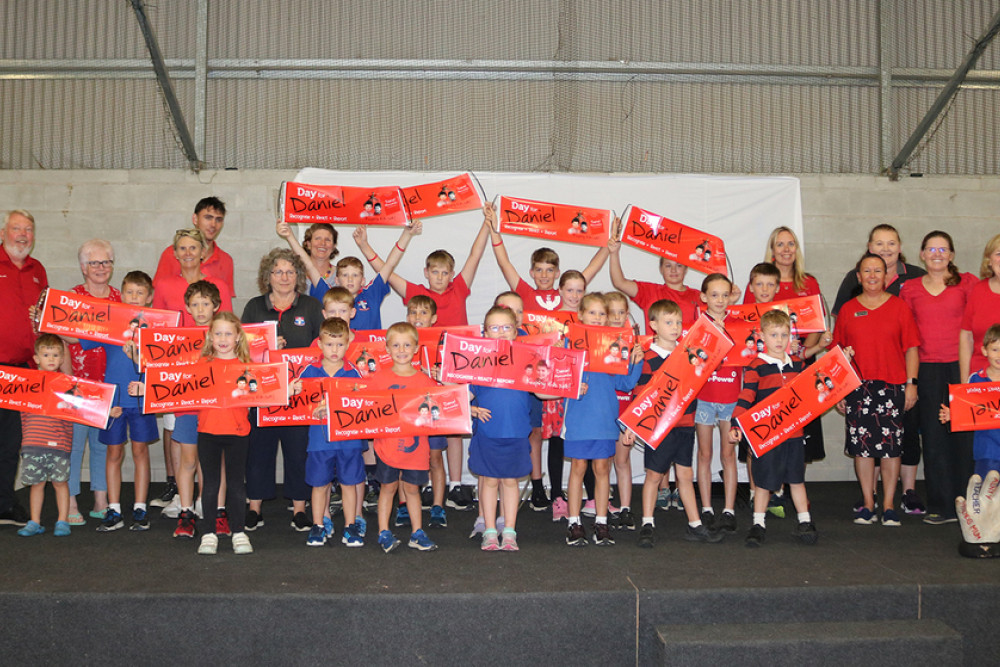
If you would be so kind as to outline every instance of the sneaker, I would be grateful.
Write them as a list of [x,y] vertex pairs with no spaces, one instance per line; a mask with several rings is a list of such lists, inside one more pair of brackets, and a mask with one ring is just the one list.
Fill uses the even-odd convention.
[[253,548],[248,537],[245,532],[241,532],[233,534],[232,539],[232,545],[234,554],[241,555],[253,554]]
[[599,546],[611,546],[616,543],[611,535],[609,524],[605,523],[595,523],[593,537],[595,544]]
[[331,517],[324,516],[323,519],[323,524],[322,524],[325,537],[328,539],[332,537],[334,533],[335,528]]
[[196,499],[194,506],[194,511],[195,515],[200,519],[204,517],[202,503],[201,499]]
[[625,508],[619,511],[617,525],[619,529],[631,530],[634,531],[636,527],[634,516],[629,508]]
[[314,524],[310,529],[306,542],[306,545],[312,547],[320,547],[325,545],[327,541],[327,536],[324,527],[318,524]]
[[147,531],[150,527],[147,510],[143,509],[134,508],[132,514],[132,523],[129,528],[130,531]]
[[369,511],[373,511],[377,510],[379,491],[371,487],[367,492],[364,498],[363,504],[363,508]]
[[362,547],[364,546],[364,542],[363,537],[359,534],[358,529],[356,524],[350,524],[344,529],[341,541],[345,546],[353,548]]
[[784,503],[782,498],[773,494],[769,497],[767,512],[778,518],[782,519],[786,516]]
[[484,517],[480,515],[477,518],[469,535],[469,539],[475,539],[478,535],[482,535],[485,530],[485,524]]
[[249,508],[246,513],[245,524],[245,530],[251,532],[259,528],[264,526],[264,520],[262,514]]
[[17,531],[18,536],[26,536],[24,537],[39,535],[45,533],[45,528],[38,523],[30,519],[24,526]]
[[430,510],[429,527],[447,527],[447,520],[445,511],[442,506],[432,506]]
[[958,519],[955,517],[951,517],[936,513],[930,513],[924,516],[923,523],[930,525],[943,525],[951,523],[957,523]]
[[718,530],[732,533],[737,531],[737,524],[735,516],[732,512],[723,512],[719,519],[717,526]]
[[684,505],[682,501],[678,490],[674,489],[671,493],[671,502],[673,507],[677,510],[683,512],[684,510]]
[[228,519],[228,515],[225,508],[217,508],[216,529],[215,531],[217,535],[228,536],[232,535]]
[[662,489],[658,491],[655,508],[666,511],[670,509],[672,505],[671,503],[672,495],[671,491],[668,489]]
[[57,521],[54,528],[53,535],[56,537],[63,537],[71,535],[71,529],[70,524],[66,521]]
[[167,485],[164,491],[161,495],[150,500],[149,505],[151,507],[158,507],[162,508],[171,504],[175,496],[178,495],[178,489],[175,482],[168,480]]
[[203,536],[197,553],[203,555],[214,555],[217,553],[218,543],[218,537],[213,533],[208,533]]
[[575,523],[570,525],[567,531],[566,544],[570,546],[586,546],[588,543],[585,531],[581,523]]
[[453,488],[448,492],[446,502],[447,506],[460,511],[468,511],[471,507],[470,499],[466,499],[466,494],[463,486],[458,486]]
[[592,499],[586,501],[581,510],[581,515],[585,516],[592,517],[596,516],[596,502]]
[[124,527],[124,523],[122,515],[109,507],[106,512],[100,526],[96,527],[98,532],[107,532],[116,531]]
[[638,544],[640,548],[653,548],[655,541],[655,530],[653,525],[649,524],[645,524],[639,529]]
[[539,490],[533,490],[529,502],[529,507],[536,512],[543,512],[549,509],[551,503],[544,488]]
[[[6,525],[25,526],[29,521],[29,516],[27,510],[22,506],[18,505],[14,505],[11,509],[6,512],[0,513],[0,525]],[[100,517],[94,518],[103,518],[103,513]]]
[[926,515],[926,509],[920,498],[913,488],[904,492],[901,504],[901,508],[904,513],[910,515]]
[[298,512],[294,514],[290,524],[296,532],[305,532],[310,531],[313,525],[304,512]]
[[396,515],[394,523],[394,527],[402,527],[410,525],[410,518],[407,506],[403,505],[399,505],[396,511]]
[[883,512],[881,522],[883,526],[896,527],[900,526],[901,523],[895,511],[891,509],[885,509]]
[[[853,507],[855,514],[857,514],[861,509],[865,507],[863,498],[858,500]],[[878,501],[878,497],[876,493],[874,496],[874,511],[877,511],[879,508]]]
[[496,551],[500,550],[500,547],[497,530],[495,529],[487,529],[482,534],[481,550],[486,551]]
[[502,541],[500,549],[503,551],[518,551],[519,549],[517,541],[516,531],[513,529],[504,529],[502,532]]
[[183,538],[194,538],[196,530],[196,522],[195,517],[192,511],[188,510],[181,513],[177,521],[177,526],[173,534],[174,538],[182,537]]
[[865,507],[861,507],[861,509],[857,511],[853,523],[860,525],[870,525],[876,522],[877,518],[873,512],[873,511]]
[[387,554],[393,551],[401,545],[400,541],[388,530],[384,530],[379,533],[378,539],[378,543],[385,553]]
[[408,545],[410,548],[422,551],[431,551],[435,550],[439,547],[428,538],[425,532],[422,529],[412,532]]
[[335,489],[331,491],[330,500],[330,505],[331,509],[336,508],[341,508],[343,504],[342,496],[338,490]]
[[800,522],[797,527],[794,534],[797,539],[804,544],[811,545],[816,544],[818,538],[818,534],[815,525],[811,520],[807,522]]
[[367,529],[367,521],[361,516],[356,516],[354,524],[356,526],[358,534],[362,539],[366,537]]
[[426,486],[421,492],[421,502],[423,510],[428,510],[432,508],[434,504],[433,501],[433,490],[431,486]]
[[336,503],[336,504],[331,501],[328,507],[330,516],[334,517],[338,516],[343,513],[343,503],[341,502]]
[[700,517],[703,525],[710,531],[714,529],[715,523],[715,517],[714,512],[705,510],[707,511],[702,511]]
[[721,532],[710,530],[703,522],[701,526],[695,527],[687,526],[684,536],[684,539],[688,541],[708,543],[718,543],[724,538],[725,534]]
[[169,504],[163,507],[161,514],[162,517],[173,519],[179,518],[182,511],[181,501],[179,495],[175,495]]
[[557,522],[568,518],[568,505],[566,500],[560,496],[555,499],[552,503],[552,521]]
[[745,542],[745,546],[749,548],[756,548],[761,547],[766,537],[766,530],[764,526],[754,523],[748,533]]

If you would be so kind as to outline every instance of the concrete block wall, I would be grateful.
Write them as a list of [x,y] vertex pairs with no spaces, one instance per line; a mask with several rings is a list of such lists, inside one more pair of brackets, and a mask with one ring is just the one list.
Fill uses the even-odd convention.
[[[220,170],[191,174],[183,171],[125,170],[0,170],[0,209],[26,208],[37,217],[36,257],[46,265],[53,287],[66,289],[80,281],[76,252],[80,244],[91,237],[104,237],[114,242],[118,271],[141,267],[152,273],[161,250],[169,244],[176,229],[189,226],[193,205],[198,199],[213,194],[223,198],[229,210],[221,243],[236,259],[237,313],[248,298],[256,294],[257,257],[281,242],[274,235],[275,202],[281,181],[293,178],[295,171],[252,171]],[[882,177],[865,175],[804,175],[800,177],[804,223],[804,245],[807,269],[816,276],[831,305],[844,273],[854,265],[865,246],[868,230],[883,221],[900,229],[905,253],[911,262],[918,263],[919,242],[925,233],[936,228],[949,231],[956,241],[958,267],[977,274],[983,246],[1000,228],[1000,177],[940,177],[906,178],[894,183]],[[824,417],[828,459],[810,467],[810,480],[853,480],[852,462],[843,456],[843,419],[834,413]],[[154,480],[163,480],[162,459],[157,451],[154,455]],[[760,253],[763,257],[765,239],[760,239]]]

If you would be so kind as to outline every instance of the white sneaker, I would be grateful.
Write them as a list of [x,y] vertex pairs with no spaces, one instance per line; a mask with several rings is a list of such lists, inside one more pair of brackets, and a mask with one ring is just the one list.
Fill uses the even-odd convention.
[[217,553],[218,543],[218,538],[213,532],[203,535],[198,551],[198,554],[205,555],[214,555]]
[[233,533],[232,540],[233,550],[236,555],[253,554],[253,548],[248,537],[244,531],[239,533]]
[[162,516],[171,519],[177,519],[182,511],[179,494],[175,494],[169,504],[163,507],[162,512]]
[[194,512],[199,520],[204,517],[201,499],[197,499],[194,506]]

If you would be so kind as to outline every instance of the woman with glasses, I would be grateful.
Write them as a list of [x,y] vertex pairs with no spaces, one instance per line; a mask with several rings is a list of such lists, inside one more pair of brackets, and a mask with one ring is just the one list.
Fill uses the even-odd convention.
[[176,230],[173,242],[173,252],[179,264],[179,270],[172,273],[165,272],[158,274],[154,280],[154,294],[152,308],[172,310],[181,313],[180,326],[190,327],[195,326],[195,321],[187,311],[184,299],[184,295],[189,285],[200,280],[206,280],[214,284],[219,288],[221,300],[220,311],[232,312],[233,293],[226,282],[204,274],[202,265],[205,243],[202,232],[195,228]]
[[[307,288],[307,272],[302,260],[287,248],[275,248],[261,259],[258,274],[258,288],[262,294],[247,302],[241,319],[244,324],[273,321],[277,323],[277,348],[301,348],[310,346],[318,336],[324,319],[321,302],[305,293]],[[282,448],[284,472],[284,496],[293,503],[292,527],[301,532],[310,531],[312,522],[305,512],[305,505],[312,491],[305,481],[305,468],[308,426],[275,426],[260,428],[255,425],[256,417],[252,414],[249,452],[247,462],[247,495],[250,505],[246,518],[246,530],[253,531],[264,525],[262,502],[276,496],[276,459],[279,442]]]
[[948,403],[948,385],[965,382],[968,378],[959,374],[959,344],[961,323],[969,295],[978,280],[971,273],[960,273],[954,263],[955,253],[952,239],[947,232],[931,231],[922,240],[920,257],[928,272],[922,278],[907,281],[900,290],[900,297],[911,307],[920,335],[918,385],[918,412],[923,449],[927,510],[924,523],[935,525],[956,522],[955,498],[961,494],[972,471],[972,439],[969,433],[951,432],[949,426],[940,422],[938,414],[941,405]]

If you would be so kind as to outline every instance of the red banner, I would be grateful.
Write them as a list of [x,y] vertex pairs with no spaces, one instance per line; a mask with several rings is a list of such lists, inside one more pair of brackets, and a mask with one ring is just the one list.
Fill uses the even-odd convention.
[[267,363],[269,350],[277,349],[277,322],[273,321],[243,324],[242,327],[246,335],[251,359],[255,363]]
[[361,187],[330,185],[318,185],[289,182],[283,182],[279,196],[280,208],[279,215],[284,222],[309,224],[314,223],[402,226],[409,224],[409,216],[406,209],[402,190],[395,186],[371,187]]
[[[154,329],[138,329],[139,367],[140,373],[148,368],[166,367],[200,362],[208,327],[161,327]],[[242,325],[247,338],[251,353],[251,360],[256,363],[268,362],[267,353],[269,348],[276,347],[276,322],[271,322]]]
[[630,206],[623,220],[623,229],[622,242],[677,262],[703,273],[717,273],[727,274],[726,254],[723,241],[717,237],[635,206]]
[[[366,378],[378,372],[392,367],[393,363],[385,345],[385,330],[357,332],[355,338],[349,345],[345,354],[345,359],[356,367],[361,375]],[[414,356],[414,364],[419,364],[419,356]]]
[[44,415],[72,422],[103,429],[107,427],[116,389],[115,385],[92,381],[55,372],[16,367],[0,366],[0,407],[17,411]]
[[483,202],[470,174],[464,173],[455,177],[438,182],[402,188],[403,193],[411,218],[426,218],[482,208]]
[[522,326],[529,335],[544,335],[554,333],[561,338],[565,332],[568,324],[579,321],[574,311],[552,310],[554,311],[524,311],[523,316]]
[[832,349],[788,384],[775,392],[764,401],[758,402],[736,419],[754,455],[758,457],[774,448],[790,436],[824,413],[862,383],[839,346]]
[[580,385],[585,364],[585,352],[578,350],[494,339],[468,337],[446,334],[441,371],[441,381],[515,389],[547,395],[578,398]]
[[501,196],[499,200],[498,219],[501,233],[505,233],[593,246],[603,246],[607,244],[613,213],[609,210],[565,205]]
[[767,303],[758,303],[729,306],[726,313],[750,323],[759,323],[760,316],[771,310],[780,310],[787,313],[792,319],[792,335],[808,333],[822,332],[826,330],[826,321],[820,294]]
[[289,397],[288,406],[269,406],[257,408],[257,426],[262,427],[286,425],[316,425],[325,426],[327,422],[326,413],[319,410],[325,409],[327,392],[340,392],[359,391],[367,386],[361,380],[349,378],[332,378],[319,377],[302,379],[302,391]]
[[721,363],[732,345],[725,333],[703,315],[695,323],[647,384],[643,387],[619,418],[618,423],[635,434],[647,446],[656,449],[682,416],[714,371]]
[[758,353],[764,351],[765,347],[760,334],[759,323],[743,320],[731,320],[725,323],[726,332],[734,342],[722,365],[746,367],[757,357]]
[[123,345],[136,337],[136,330],[151,327],[176,327],[180,318],[179,312],[141,307],[112,302],[70,292],[49,289],[46,294],[39,323],[39,332],[119,345]]
[[481,335],[481,325],[458,325],[453,326],[418,328],[419,350],[418,357],[424,367],[429,368],[440,366],[442,359],[442,350],[445,332],[457,335],[471,337],[477,337]]
[[225,408],[276,405],[288,405],[288,371],[285,363],[249,364],[234,362],[202,362],[176,367],[150,369],[146,374],[144,384],[143,411],[147,414],[213,408]]
[[390,437],[467,434],[472,431],[469,390],[466,385],[404,388],[400,389],[375,389],[367,387],[344,391],[342,384],[328,388],[327,401],[328,437],[330,441]]
[[624,375],[628,373],[629,360],[634,342],[635,334],[630,327],[612,327],[590,326],[577,323],[569,323],[565,337],[569,348],[586,351],[587,370],[616,375]]
[[288,373],[289,381],[299,378],[307,366],[321,364],[323,357],[320,347],[310,347],[308,348],[288,348],[280,350],[271,350],[268,354],[268,361],[274,363],[284,362],[288,364]]
[[949,404],[951,416],[951,431],[970,431],[1000,428],[1000,382],[982,382],[965,384],[949,385]]

